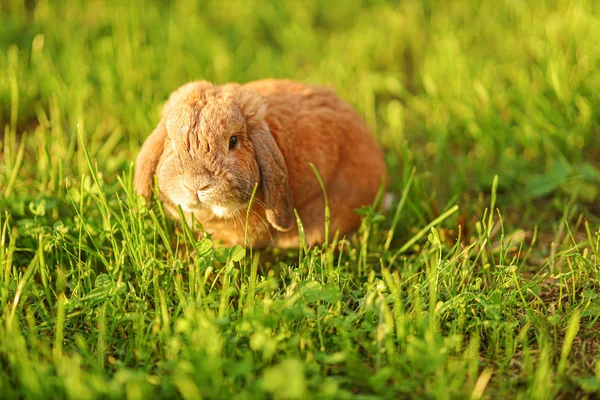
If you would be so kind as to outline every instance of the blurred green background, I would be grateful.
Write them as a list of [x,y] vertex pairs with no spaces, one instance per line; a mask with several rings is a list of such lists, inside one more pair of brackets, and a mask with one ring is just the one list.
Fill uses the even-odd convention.
[[[29,132],[26,160],[42,174],[50,163],[74,158],[76,124],[83,128],[92,156],[97,160],[100,170],[111,175],[124,169],[134,158],[140,144],[157,122],[160,106],[172,90],[189,80],[204,79],[217,83],[241,82],[268,77],[283,77],[332,86],[362,113],[386,150],[392,176],[399,174],[406,160],[432,174],[430,184],[441,204],[467,190],[476,191],[490,187],[492,175],[499,174],[501,189],[525,198],[541,197],[555,190],[580,191],[584,200],[593,201],[598,197],[600,142],[600,28],[597,1],[433,1],[429,0],[324,2],[200,1],[29,1],[3,0],[0,24],[0,126],[20,132]],[[50,161],[37,146],[50,130],[53,139],[49,145]],[[65,174],[77,174],[77,163],[64,162]],[[35,168],[23,172],[35,180]]]

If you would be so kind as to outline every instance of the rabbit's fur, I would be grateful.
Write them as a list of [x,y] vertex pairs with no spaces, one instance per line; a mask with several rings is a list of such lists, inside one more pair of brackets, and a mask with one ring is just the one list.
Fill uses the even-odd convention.
[[174,92],[164,106],[161,121],[143,145],[136,162],[135,187],[139,194],[149,197],[155,173],[158,177],[159,193],[165,207],[175,219],[180,219],[176,206],[180,204],[187,219],[192,222],[192,215],[213,238],[228,244],[244,244],[247,209],[255,184],[259,187],[248,220],[249,243],[255,248],[268,246],[299,247],[300,241],[293,209],[297,209],[308,244],[324,242],[325,210],[323,193],[310,164],[314,164],[324,183],[331,213],[331,232],[349,233],[357,229],[361,219],[353,210],[372,203],[386,175],[383,154],[362,118],[331,90],[286,80],[260,80],[243,85],[233,84],[216,86],[204,81],[188,83]]

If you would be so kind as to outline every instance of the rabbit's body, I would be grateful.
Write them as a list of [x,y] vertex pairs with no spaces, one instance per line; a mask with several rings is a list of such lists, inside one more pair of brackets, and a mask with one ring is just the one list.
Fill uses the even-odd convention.
[[[300,241],[292,209],[297,209],[308,244],[322,243],[324,239],[325,215],[324,195],[310,164],[314,165],[324,183],[329,203],[331,232],[349,233],[357,229],[361,219],[353,210],[372,203],[386,174],[382,153],[361,117],[331,90],[285,80],[262,80],[239,86],[214,87],[205,82],[193,83],[184,86],[174,93],[165,106],[162,121],[141,149],[136,169],[136,188],[140,194],[148,195],[154,172],[158,175],[161,199],[170,213],[178,219],[177,205],[181,204],[187,219],[193,216],[213,238],[229,244],[243,244],[245,240],[247,204],[255,183],[260,183],[248,220],[249,243],[256,247],[298,247]],[[223,187],[218,197],[203,202],[196,199],[196,188],[215,181],[215,189]],[[245,129],[227,153],[223,142]],[[189,180],[201,175],[205,178],[192,184]],[[204,191],[199,190],[198,197],[204,197]],[[188,158],[177,162],[178,157]]]

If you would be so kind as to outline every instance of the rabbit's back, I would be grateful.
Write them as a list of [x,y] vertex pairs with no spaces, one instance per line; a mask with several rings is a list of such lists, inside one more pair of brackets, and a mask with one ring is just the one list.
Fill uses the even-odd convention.
[[372,202],[386,173],[383,154],[373,135],[360,115],[331,89],[287,80],[268,79],[249,83],[244,86],[264,97],[267,106],[266,121],[285,159],[288,170],[290,189],[294,205],[298,210],[303,221],[315,221],[315,230],[322,228],[320,212],[324,207],[318,203],[324,198],[310,164],[315,166],[324,183],[332,210],[332,223],[334,229],[340,228],[343,234],[356,228],[360,220],[353,210]]

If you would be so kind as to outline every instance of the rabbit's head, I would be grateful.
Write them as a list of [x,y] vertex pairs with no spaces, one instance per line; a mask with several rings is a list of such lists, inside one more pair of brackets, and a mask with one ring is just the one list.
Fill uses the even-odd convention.
[[[221,87],[195,88],[193,83],[185,86],[165,106],[162,124],[166,132],[163,161],[156,171],[160,192],[176,205],[180,205],[185,212],[191,212],[209,209],[218,217],[228,218],[245,209],[250,202],[255,185],[260,184],[267,219],[274,228],[281,231],[291,229],[293,222],[293,214],[288,184],[288,177],[285,160],[265,121],[266,106],[261,96],[236,84],[229,84]],[[138,158],[138,164],[145,160]]]

